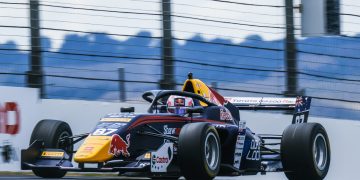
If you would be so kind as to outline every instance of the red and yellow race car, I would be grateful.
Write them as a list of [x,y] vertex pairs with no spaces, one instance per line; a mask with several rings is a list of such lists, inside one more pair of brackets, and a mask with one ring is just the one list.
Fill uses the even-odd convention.
[[[148,91],[143,94],[143,99],[150,103],[148,112],[141,114],[134,114],[134,108],[123,108],[121,113],[108,114],[100,120],[94,129],[85,134],[73,135],[70,126],[63,121],[51,120],[42,120],[35,126],[30,141],[30,148],[21,151],[21,169],[26,170],[32,170],[35,175],[46,178],[61,178],[69,171],[92,172],[119,172],[119,175],[125,175],[129,172],[135,172],[139,176],[161,179],[176,179],[183,175],[187,179],[212,179],[217,176],[252,175],[269,172],[284,172],[289,179],[323,179],[327,174],[330,163],[330,147],[327,134],[323,126],[317,123],[307,123],[311,101],[311,97],[283,98],[264,98],[224,97],[198,79],[194,79],[190,73],[181,91],[167,90],[158,90]],[[294,111],[292,122],[284,131],[282,135],[255,134],[247,127],[245,121],[240,118],[239,110],[290,110]],[[73,145],[78,142],[82,142],[81,146],[74,152]],[[97,167],[89,167],[88,164],[93,164]]]

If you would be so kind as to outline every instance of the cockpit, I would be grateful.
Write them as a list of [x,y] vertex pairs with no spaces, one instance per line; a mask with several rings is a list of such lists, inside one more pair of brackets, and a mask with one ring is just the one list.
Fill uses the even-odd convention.
[[142,98],[151,103],[151,104],[148,110],[149,113],[169,113],[184,116],[188,115],[190,110],[190,113],[195,113],[200,115],[207,119],[214,120],[235,121],[236,124],[240,120],[239,111],[235,106],[230,103],[226,102],[224,98],[213,89],[207,86],[205,83],[198,79],[193,79],[192,75],[193,74],[189,73],[188,78],[185,82],[183,86],[182,91],[168,90],[157,90],[145,92]]

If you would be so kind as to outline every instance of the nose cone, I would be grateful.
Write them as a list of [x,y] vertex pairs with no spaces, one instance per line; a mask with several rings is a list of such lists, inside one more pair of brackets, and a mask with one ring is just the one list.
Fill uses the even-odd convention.
[[93,136],[89,135],[85,140],[76,153],[74,157],[74,161],[80,163],[93,163],[102,162],[110,160],[113,156],[113,155],[109,153],[110,145],[112,138],[111,136]]

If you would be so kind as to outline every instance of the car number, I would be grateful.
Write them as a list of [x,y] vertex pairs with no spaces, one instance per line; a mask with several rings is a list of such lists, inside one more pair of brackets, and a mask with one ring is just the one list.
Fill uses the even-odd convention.
[[109,135],[115,132],[116,131],[118,130],[116,129],[112,129],[102,128],[98,128],[100,129],[96,129],[92,134],[93,135]]

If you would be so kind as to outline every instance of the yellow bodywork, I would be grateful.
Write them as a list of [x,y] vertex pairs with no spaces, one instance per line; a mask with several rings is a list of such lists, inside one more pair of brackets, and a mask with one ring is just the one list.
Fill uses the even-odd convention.
[[[187,79],[184,83],[182,90],[183,91],[185,91],[195,93],[201,96],[202,96],[207,99],[210,100],[210,93],[211,93],[207,85],[200,80],[198,79]],[[202,106],[208,106],[205,103],[201,102],[200,102]]]
[[93,136],[89,135],[85,140],[76,153],[74,157],[75,162],[82,163],[91,163],[104,162],[109,160],[113,158],[113,155],[109,153],[109,150],[112,137],[110,136]]

